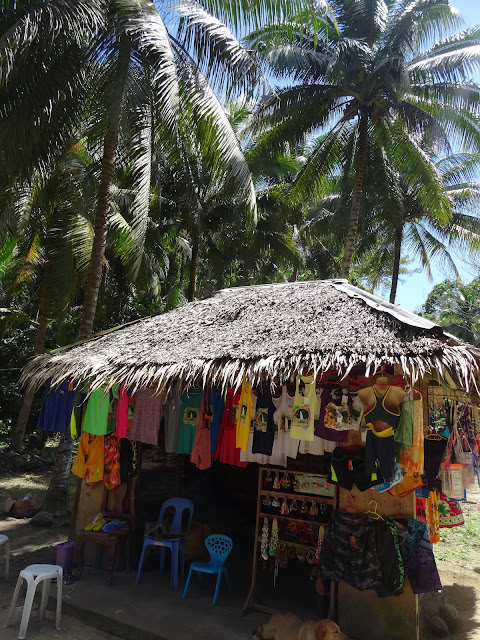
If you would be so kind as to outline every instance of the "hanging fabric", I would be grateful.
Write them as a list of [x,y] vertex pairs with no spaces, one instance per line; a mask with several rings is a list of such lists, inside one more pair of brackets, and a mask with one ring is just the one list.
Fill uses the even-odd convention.
[[414,400],[406,400],[400,404],[401,413],[399,421],[394,434],[397,450],[409,449],[412,445],[413,431],[413,424]]
[[256,402],[252,450],[253,454],[259,453],[267,456],[271,456],[275,437],[275,433],[277,428],[274,422],[274,417],[275,407],[272,400],[271,391],[267,388],[263,388],[258,391]]
[[120,467],[120,441],[113,433],[105,436],[104,439],[104,470],[103,479],[105,487],[110,491],[121,484]]
[[464,519],[462,510],[460,504],[456,501],[448,498],[445,494],[441,493],[438,505],[439,519],[439,528],[451,528],[464,525]]
[[97,436],[84,432],[80,437],[77,455],[72,467],[72,473],[81,478],[85,478],[87,483],[94,483],[103,480],[104,470],[104,436]]
[[277,407],[273,417],[274,421],[277,426],[278,434],[278,444],[279,450],[287,456],[293,459],[297,458],[299,446],[299,440],[291,436],[291,426],[293,413],[294,397],[288,394],[287,386],[283,384],[280,399],[273,398],[273,402]]
[[[313,376],[297,376],[296,383],[296,390],[292,415],[292,422],[290,430],[291,437],[301,440],[310,441],[314,441],[315,412],[317,405],[317,399],[315,386],[315,382]],[[300,394],[300,383],[304,382],[304,393]]]
[[131,427],[127,435],[128,439],[137,441],[155,446],[158,446],[158,435],[163,415],[163,410],[166,398],[165,390],[157,394],[156,389],[147,387],[138,390],[135,394],[135,409]]
[[181,397],[181,390],[180,383],[177,381],[171,385],[166,404],[164,408],[165,445],[166,453],[172,454],[177,452],[180,424],[180,415],[182,402]]
[[180,425],[177,449],[177,453],[191,455],[200,417],[204,394],[202,389],[191,388],[184,391],[182,395],[182,405],[180,415]]
[[[90,433],[96,435],[104,435],[115,430],[115,410],[114,401],[118,395],[118,385],[114,385],[110,390],[106,391],[106,386],[104,385],[93,391],[88,398],[86,410],[82,428],[84,432]],[[84,387],[84,392],[88,394],[89,386],[89,382]]]
[[236,446],[244,451],[247,451],[248,440],[252,417],[252,391],[251,382],[246,380],[245,375],[243,379],[239,405],[236,433]]
[[224,407],[225,401],[220,387],[212,387],[210,394],[210,408],[212,416],[210,423],[211,427],[210,429],[211,435],[211,453],[213,456],[216,450],[218,435]]
[[418,474],[422,474],[424,470],[424,443],[423,420],[423,403],[421,398],[414,401],[413,414],[412,445],[409,449],[402,450],[400,456],[400,464],[406,474],[413,475]]
[[212,414],[210,407],[210,388],[204,391],[200,413],[196,433],[191,456],[191,462],[201,470],[207,469],[211,467],[211,450],[210,427]]
[[244,467],[249,463],[240,461],[240,450],[236,446],[236,432],[238,404],[240,399],[240,393],[235,393],[234,388],[228,388],[217,442],[217,449],[213,458],[227,464]]
[[51,387],[49,381],[46,386],[43,394],[41,407],[37,425],[38,428],[48,432],[70,433],[70,423],[76,394],[70,382],[67,380],[57,386]]

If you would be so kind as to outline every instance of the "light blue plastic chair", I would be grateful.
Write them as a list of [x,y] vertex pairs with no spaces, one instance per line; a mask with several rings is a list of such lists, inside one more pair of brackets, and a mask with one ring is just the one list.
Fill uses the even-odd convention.
[[224,575],[229,589],[231,591],[231,584],[224,564],[233,547],[233,541],[228,536],[220,534],[209,535],[205,540],[205,544],[210,555],[210,562],[194,562],[191,564],[187,580],[183,594],[183,598],[185,598],[188,590],[192,573],[194,571],[201,573],[218,574],[213,601],[213,607],[215,605],[218,597],[219,589],[222,575]]
[[[190,500],[182,498],[172,498],[167,500],[163,503],[157,523],[157,528],[161,529],[161,526],[167,509],[172,508],[175,510],[172,524],[168,533],[161,533],[157,536],[149,535],[145,536],[136,578],[136,583],[138,584],[143,563],[145,551],[148,546],[160,547],[160,573],[163,573],[165,562],[165,555],[167,547],[171,552],[171,589],[176,591],[178,584],[178,566],[180,561],[180,568],[182,576],[184,572],[184,556],[185,542],[190,526],[193,514],[194,505]],[[186,530],[182,533],[182,528],[183,514],[185,510],[189,511],[186,526]]]

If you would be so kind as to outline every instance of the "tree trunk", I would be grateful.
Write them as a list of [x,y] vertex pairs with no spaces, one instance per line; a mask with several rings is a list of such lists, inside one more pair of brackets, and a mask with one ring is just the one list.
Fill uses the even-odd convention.
[[[88,339],[92,333],[102,276],[104,255],[107,234],[110,191],[114,179],[115,157],[118,142],[119,126],[123,100],[117,100],[109,114],[104,143],[100,180],[95,214],[94,237],[86,282],[80,322],[79,335],[80,340]],[[61,434],[53,471],[45,499],[45,508],[58,510],[63,506],[62,513],[68,512],[68,482],[72,458],[73,441],[69,434]],[[118,59],[116,74],[117,88],[124,92],[127,79],[130,56],[130,44],[121,42]],[[75,534],[77,512],[82,481],[78,480],[76,486],[69,537]]]
[[368,147],[368,115],[365,113],[360,113],[358,127],[359,128],[357,158],[356,162],[354,183],[349,227],[348,231],[340,277],[348,279],[356,241],[358,229],[360,209],[363,192],[363,186]]
[[[97,202],[92,250],[87,277],[80,321],[79,340],[87,339],[91,336],[102,277],[104,255],[108,222],[109,195],[114,173],[114,165],[118,136],[118,123],[110,123],[105,138],[100,181]],[[62,515],[66,513],[69,504],[68,493],[68,482],[72,458],[73,441],[69,434],[61,434],[52,474],[46,496],[44,508],[55,515]],[[76,519],[76,514],[82,481],[78,479],[72,512],[71,534],[74,530]]]
[[68,511],[69,507],[68,494],[68,483],[72,461],[72,457],[73,441],[69,434],[61,434],[59,444],[57,448],[55,461],[49,485],[44,502],[43,509],[54,515],[58,516],[65,515]]
[[100,180],[95,217],[94,236],[86,283],[81,316],[80,320],[79,339],[88,339],[92,333],[99,291],[101,284],[108,223],[108,218],[110,191],[113,180],[115,163],[115,156],[118,138],[118,123],[110,123],[105,138]]
[[187,298],[190,303],[195,299],[196,285],[196,279],[198,262],[199,246],[199,240],[194,240],[192,247],[192,252],[190,264],[189,275],[189,284],[187,294]]
[[395,231],[394,260],[391,285],[390,296],[389,301],[394,305],[396,297],[399,276],[401,255],[401,250],[403,231],[403,224]]
[[[44,353],[48,322],[49,300],[49,291],[47,282],[48,262],[47,262],[44,270],[39,309],[39,319],[36,342],[34,350],[34,355],[38,355]],[[27,388],[23,396],[22,404],[16,424],[12,434],[11,449],[19,453],[22,448],[26,427],[35,393],[35,385],[31,384]]]

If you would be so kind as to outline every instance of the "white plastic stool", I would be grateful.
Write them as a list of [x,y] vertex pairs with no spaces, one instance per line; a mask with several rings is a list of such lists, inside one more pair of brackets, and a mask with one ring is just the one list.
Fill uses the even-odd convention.
[[9,539],[6,535],[0,534],[0,546],[5,544],[5,579],[8,580],[9,576],[9,570],[10,552],[10,548]]
[[60,630],[63,574],[63,569],[60,565],[42,564],[34,564],[28,566],[20,572],[11,604],[9,613],[7,618],[6,627],[10,625],[14,614],[18,597],[22,583],[23,578],[27,584],[27,589],[18,638],[22,640],[25,638],[35,593],[37,587],[40,582],[44,581],[42,592],[40,608],[40,618],[43,618],[48,600],[51,582],[52,578],[57,580],[56,630]]

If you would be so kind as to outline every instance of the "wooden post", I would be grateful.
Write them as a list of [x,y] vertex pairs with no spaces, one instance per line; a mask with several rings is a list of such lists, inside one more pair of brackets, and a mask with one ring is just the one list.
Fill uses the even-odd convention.
[[82,480],[75,522],[75,533],[85,529],[86,524],[92,521],[101,510],[101,506],[104,493],[104,482],[97,482],[93,489],[90,489],[83,479]]

